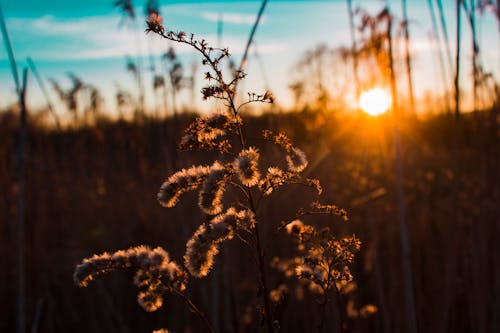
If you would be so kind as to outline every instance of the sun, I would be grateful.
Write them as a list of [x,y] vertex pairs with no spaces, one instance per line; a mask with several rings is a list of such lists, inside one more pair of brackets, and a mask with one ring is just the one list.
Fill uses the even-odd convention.
[[384,90],[380,88],[374,88],[369,90],[362,93],[359,98],[359,105],[363,111],[370,115],[374,116],[382,114],[386,112],[390,108],[392,100],[390,95]]

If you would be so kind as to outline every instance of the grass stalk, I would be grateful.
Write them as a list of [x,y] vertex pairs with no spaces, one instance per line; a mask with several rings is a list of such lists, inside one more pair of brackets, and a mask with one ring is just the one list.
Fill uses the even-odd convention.
[[459,119],[460,113],[460,89],[459,85],[460,75],[460,68],[461,46],[461,13],[460,9],[462,4],[462,0],[456,0],[456,43],[455,64],[454,87],[455,95],[454,93],[455,101],[455,120]]
[[360,85],[358,73],[358,60],[357,47],[355,31],[354,18],[354,13],[352,4],[352,0],[347,0],[347,4],[349,19],[349,23],[351,42],[351,52],[353,68],[353,74],[355,86],[355,95],[356,105],[358,108],[358,101],[360,94]]
[[19,75],[15,58],[11,42],[9,36],[4,17],[2,8],[0,3],[0,26],[4,43],[4,45],[8,55],[11,71],[15,85],[16,92],[20,98],[21,93],[21,89]]
[[460,113],[460,88],[459,84],[460,78],[461,29],[461,12],[462,0],[456,0],[456,48],[454,86],[454,115],[452,157],[452,165],[454,177],[453,184],[453,195],[452,199],[453,211],[453,217],[448,224],[448,234],[451,236],[448,242],[446,257],[445,279],[444,290],[443,309],[442,324],[440,328],[440,332],[447,332],[449,328],[450,309],[455,295],[455,284],[457,265],[456,253],[457,241],[457,236],[453,229],[455,224],[458,224],[460,216],[459,212],[458,191],[460,190],[459,177],[458,142]]
[[440,73],[443,86],[444,98],[445,104],[445,108],[446,112],[451,112],[449,93],[450,89],[449,88],[449,75],[446,68],[441,45],[441,39],[439,33],[438,25],[436,16],[432,0],[427,0],[428,9],[432,24],[433,28],[432,39],[438,50],[438,57],[440,68]]
[[443,34],[445,45],[446,52],[450,73],[454,72],[453,71],[453,64],[451,52],[451,49],[449,41],[448,33],[446,21],[444,13],[444,9],[441,0],[436,0],[438,7],[439,12],[441,29]]
[[25,283],[24,222],[24,187],[25,183],[24,172],[24,168],[26,125],[26,93],[28,74],[28,70],[24,68],[22,85],[20,85],[18,70],[12,46],[6,25],[1,4],[0,6],[0,26],[6,50],[8,54],[11,70],[15,85],[20,107],[20,114],[19,135],[17,151],[18,191],[17,223],[16,230],[16,237],[17,249],[16,253],[17,275],[17,321],[16,323],[17,333],[24,333],[26,325],[25,296]]
[[402,250],[402,260],[404,283],[406,305],[407,317],[407,333],[417,333],[415,307],[413,290],[412,275],[410,259],[410,249],[407,228],[403,184],[403,168],[402,163],[401,140],[399,127],[398,123],[401,116],[398,108],[396,79],[395,77],[392,38],[392,17],[388,17],[387,34],[389,58],[389,64],[392,101],[392,106],[394,118],[394,142],[395,158],[396,180],[396,191],[398,210],[398,216],[400,227],[400,238]]
[[19,97],[20,101],[20,120],[18,150],[17,160],[18,176],[18,211],[17,234],[17,256],[18,278],[18,327],[18,333],[24,333],[26,325],[26,312],[25,267],[25,249],[24,245],[25,241],[24,232],[25,234],[24,227],[25,221],[24,210],[25,164],[25,151],[26,129],[26,92],[28,76],[28,71],[26,67],[23,72],[23,78],[22,85]]
[[60,121],[58,116],[54,109],[53,105],[51,101],[47,90],[43,80],[40,75],[34,62],[29,56],[27,60],[28,65],[31,71],[34,75],[37,82],[43,94],[47,104],[47,108],[48,108],[53,118],[57,129],[60,130],[61,128]]
[[[245,67],[246,67],[249,50],[250,47],[253,42],[253,40],[254,36],[263,14],[268,1],[269,0],[263,0],[255,21],[249,36],[242,59],[241,60],[239,68],[240,71],[244,71]],[[234,85],[234,90],[237,91],[237,82],[235,86]]]
[[[261,285],[262,297],[264,305],[264,310],[265,320],[267,327],[269,333],[273,333],[273,317],[272,315],[269,297],[269,291],[266,271],[265,256],[260,236],[258,223],[255,223],[255,227],[253,231],[256,244],[256,248],[260,281]],[[246,188],[247,197],[251,209],[254,214],[258,213],[253,199],[252,193],[250,188]],[[240,124],[238,124],[238,128],[239,140],[243,151],[246,148],[246,141]],[[236,118],[237,115],[237,109],[234,103],[234,96],[229,95],[230,108]]]
[[402,7],[402,11],[404,23],[404,33],[405,63],[407,75],[407,79],[409,98],[411,113],[415,113],[415,104],[413,83],[412,70],[410,47],[409,24],[407,9],[407,0],[401,0]]

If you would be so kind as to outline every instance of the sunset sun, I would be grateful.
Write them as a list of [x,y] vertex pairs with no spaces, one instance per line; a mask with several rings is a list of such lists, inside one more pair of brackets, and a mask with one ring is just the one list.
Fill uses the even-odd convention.
[[359,100],[359,104],[362,110],[368,114],[374,116],[382,114],[387,111],[390,107],[391,103],[391,96],[384,90],[380,88],[374,88],[361,93]]

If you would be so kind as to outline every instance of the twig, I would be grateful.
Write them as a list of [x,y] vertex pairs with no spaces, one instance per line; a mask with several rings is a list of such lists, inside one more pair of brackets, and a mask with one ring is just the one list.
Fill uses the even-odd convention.
[[203,322],[208,332],[213,333],[215,333],[214,329],[205,315],[185,294],[175,289],[172,289],[174,293],[183,299],[193,313],[197,315]]

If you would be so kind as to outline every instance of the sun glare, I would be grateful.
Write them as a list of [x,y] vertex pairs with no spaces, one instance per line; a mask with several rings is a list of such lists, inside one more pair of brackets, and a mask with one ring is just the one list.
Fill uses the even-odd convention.
[[375,88],[361,93],[359,100],[359,104],[362,110],[368,114],[374,116],[382,114],[388,110],[391,104],[391,96],[384,90],[380,88]]

